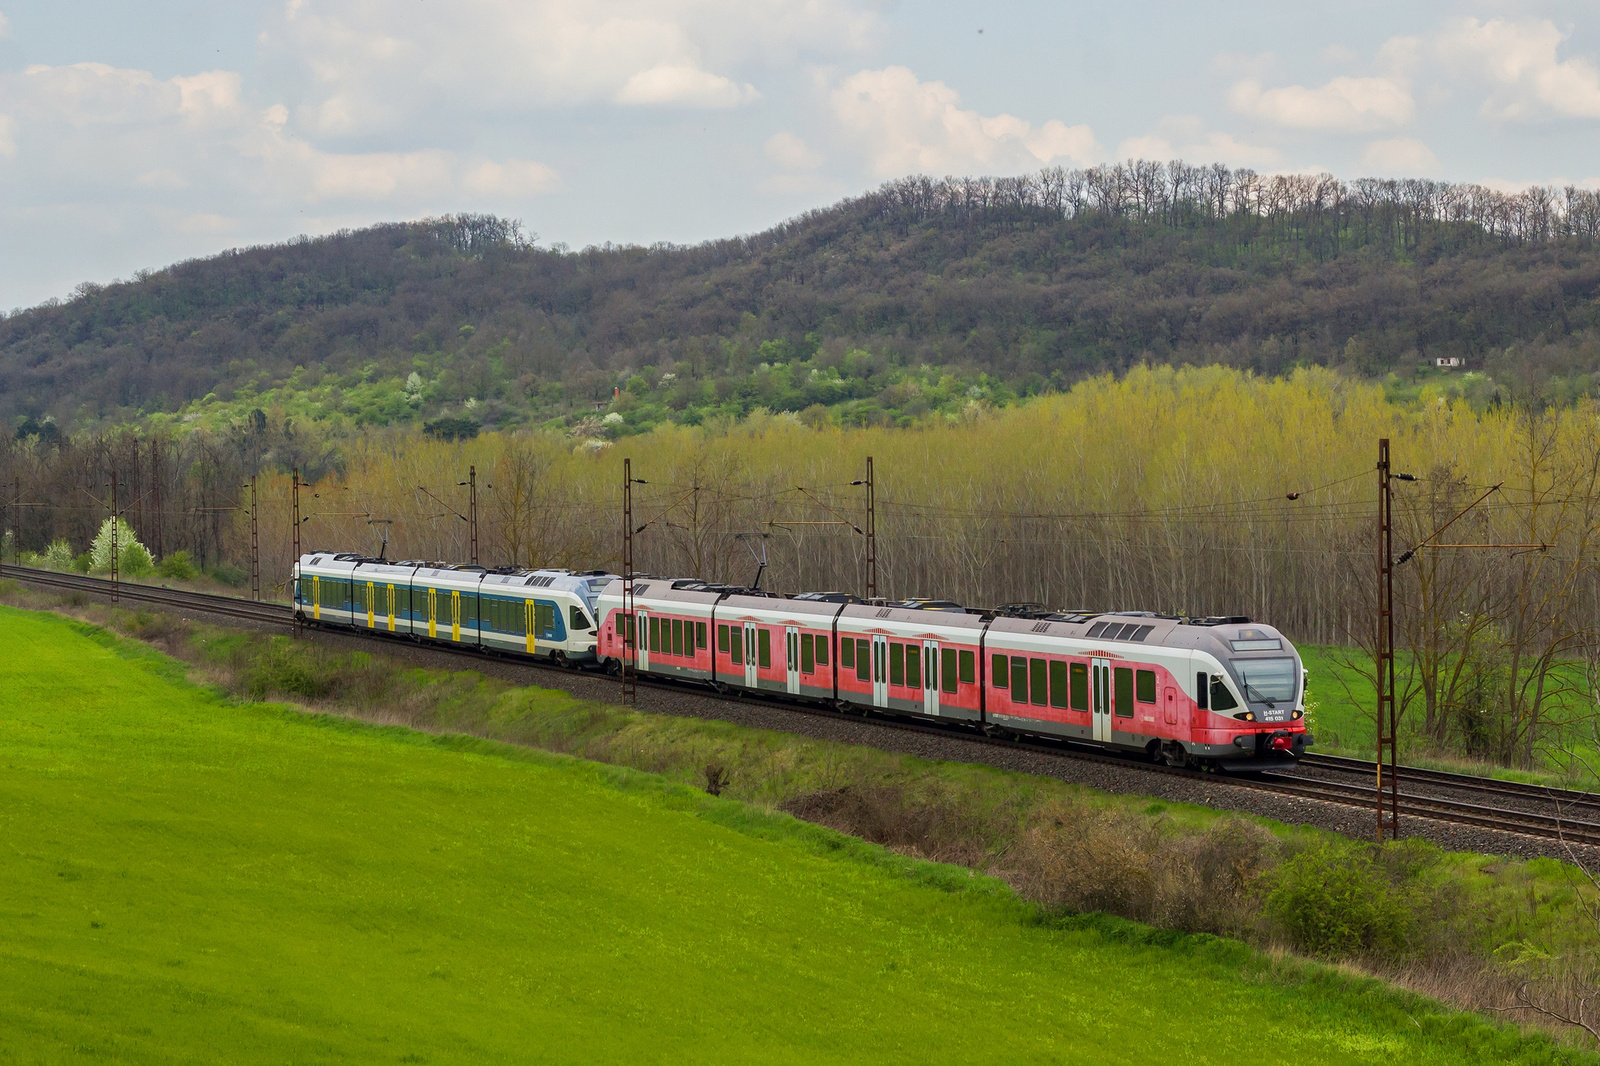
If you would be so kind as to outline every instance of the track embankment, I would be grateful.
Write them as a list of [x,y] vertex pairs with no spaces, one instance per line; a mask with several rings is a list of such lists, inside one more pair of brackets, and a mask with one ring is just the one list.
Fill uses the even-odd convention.
[[[1108,791],[1213,807],[1332,830],[1359,839],[1375,835],[1373,764],[1339,757],[1311,755],[1294,771],[1235,776],[1157,766],[1145,761],[1035,738],[996,738],[938,724],[844,713],[825,707],[802,707],[750,696],[723,696],[673,682],[644,682],[639,687],[640,709],[656,713],[709,719],[928,758],[975,763],[1072,782]],[[1450,849],[1530,857],[1569,857],[1572,849],[1600,848],[1600,795],[1401,766],[1401,829]],[[376,642],[386,655],[429,667],[469,668],[507,680],[563,689],[581,698],[617,702],[618,682],[606,676],[348,629],[307,627],[307,638],[332,646],[371,651]],[[184,616],[222,618],[251,628],[288,629],[293,624],[287,603],[262,602],[135,582],[113,582],[102,578],[6,566],[0,577],[104,600],[158,606]]]

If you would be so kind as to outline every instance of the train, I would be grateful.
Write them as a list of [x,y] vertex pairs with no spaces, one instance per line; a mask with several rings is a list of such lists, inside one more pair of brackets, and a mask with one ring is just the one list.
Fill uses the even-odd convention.
[[629,611],[622,577],[603,571],[507,568],[420,561],[387,561],[349,552],[312,551],[297,560],[293,573],[294,610],[301,621],[537,659],[580,669],[620,671],[625,659],[641,675],[853,711],[956,723],[992,734],[1048,738],[1141,755],[1165,764],[1242,771],[1292,767],[1314,742],[1305,722],[1306,673],[1294,645],[1273,627],[1240,616],[1190,617],[1143,611],[1059,611],[1028,603],[976,611],[944,600],[867,601],[836,591],[787,595],[693,579],[636,576]]

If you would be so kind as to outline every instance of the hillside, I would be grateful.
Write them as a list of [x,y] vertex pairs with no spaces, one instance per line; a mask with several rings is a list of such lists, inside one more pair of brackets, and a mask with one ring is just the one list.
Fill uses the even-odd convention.
[[[475,740],[369,727],[267,707],[231,705],[178,679],[171,663],[59,618],[0,608],[0,631],[16,653],[2,675],[17,699],[0,708],[1,795],[12,859],[0,867],[0,911],[9,917],[0,952],[0,1042],[15,1061],[229,1062],[334,1061],[799,1061],[1348,1062],[1376,1055],[1411,1063],[1568,1062],[1559,1048],[1358,980],[1304,973],[1227,941],[1050,927],[996,883],[953,868],[913,862],[804,824],[642,775]],[[1240,1019],[1271,1018],[1270,1035]]]
[[514,223],[477,215],[425,220],[223,253],[106,286],[81,285],[72,297],[0,319],[0,420],[38,429],[48,417],[68,430],[208,404],[237,417],[255,410],[368,424],[456,419],[460,428],[579,417],[627,383],[635,408],[629,425],[822,405],[839,421],[868,423],[956,409],[973,398],[997,403],[1140,362],[1220,362],[1271,374],[1299,364],[1338,365],[1369,376],[1411,372],[1434,356],[1458,355],[1516,394],[1585,389],[1600,366],[1600,258],[1594,193],[1535,190],[1519,198],[1435,182],[1336,182],[1136,164],[1027,178],[899,182],[752,236],[687,247],[538,248]]

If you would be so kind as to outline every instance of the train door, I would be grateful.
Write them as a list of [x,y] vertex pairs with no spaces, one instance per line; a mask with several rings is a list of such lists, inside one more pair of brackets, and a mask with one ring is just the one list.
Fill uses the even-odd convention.
[[758,657],[757,652],[759,628],[754,622],[744,622],[744,660],[745,686],[752,689],[758,688]]
[[1163,713],[1165,725],[1177,725],[1178,702],[1177,691],[1175,687],[1167,686],[1164,691],[1163,698]]
[[1111,743],[1112,721],[1111,669],[1109,659],[1096,658],[1092,660],[1091,666],[1093,682],[1093,702],[1092,706],[1093,740],[1106,743]]
[[453,641],[459,642],[460,637],[462,613],[461,608],[461,595],[459,590],[451,590],[451,637]]
[[321,603],[320,584],[320,576],[313,574],[312,581],[313,616],[315,620],[320,622]]
[[798,627],[786,627],[787,677],[787,690],[790,695],[799,694],[800,690],[801,662],[800,657],[800,635]]
[[875,634],[872,639],[873,706],[885,709],[888,705],[888,637],[882,634]]
[[924,640],[923,645],[923,671],[922,676],[924,707],[924,713],[933,716],[938,716],[940,712],[938,675],[939,659],[939,643],[934,640]]
[[642,672],[649,670],[649,625],[650,617],[649,612],[635,609],[636,624],[636,659],[637,669]]
[[390,633],[396,632],[396,588],[391,582],[387,587],[387,628]]
[[430,639],[437,639],[437,590],[430,586],[427,590],[427,603],[428,635]]
[[534,600],[528,599],[524,601],[525,649],[527,654],[532,655],[536,653],[536,609]]
[[369,629],[375,628],[375,605],[376,595],[374,582],[365,582],[366,588],[366,603],[367,625]]

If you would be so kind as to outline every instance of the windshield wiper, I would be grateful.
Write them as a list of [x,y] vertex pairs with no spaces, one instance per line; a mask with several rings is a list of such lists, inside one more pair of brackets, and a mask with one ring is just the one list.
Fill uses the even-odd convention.
[[1245,675],[1241,673],[1241,679],[1248,699],[1251,693],[1255,692],[1255,697],[1258,701],[1263,703],[1270,709],[1276,709],[1276,701],[1267,698],[1252,686]]

